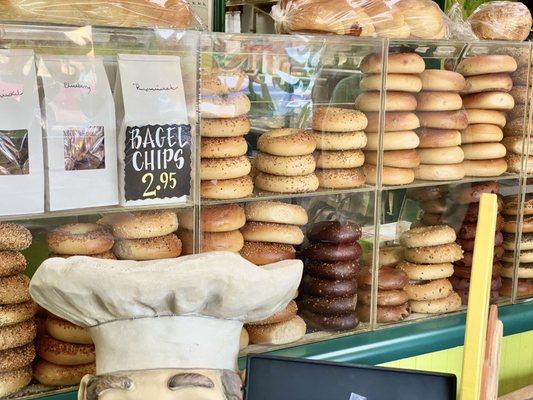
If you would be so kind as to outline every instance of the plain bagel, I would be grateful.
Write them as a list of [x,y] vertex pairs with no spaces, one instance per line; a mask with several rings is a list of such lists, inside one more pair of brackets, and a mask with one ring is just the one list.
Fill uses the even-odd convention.
[[515,102],[513,98],[509,93],[499,92],[485,92],[481,93],[476,93],[467,95],[463,97],[463,105],[465,109],[477,109],[500,110],[509,110],[513,109]]
[[465,160],[463,163],[465,171],[465,175],[467,176],[484,177],[499,176],[503,174],[507,171],[507,163],[503,157],[498,159],[482,160]]
[[245,176],[233,179],[201,181],[201,197],[209,199],[217,199],[222,200],[243,198],[249,196],[253,193],[253,182],[250,176]]
[[467,58],[460,62],[457,68],[457,72],[461,73],[463,76],[467,77],[475,75],[480,75],[497,73],[514,72],[518,66],[516,60],[512,57],[508,55],[483,55]]
[[464,153],[464,158],[467,160],[481,160],[496,159],[505,157],[506,153],[506,149],[504,145],[500,143],[473,143],[471,144],[466,144],[462,146]]
[[416,131],[418,136],[419,140],[418,148],[424,149],[425,148],[440,148],[445,147],[458,146],[462,143],[460,131],[456,130],[441,129],[427,128],[421,128]]
[[281,310],[267,318],[259,321],[248,323],[248,325],[265,325],[278,323],[290,320],[291,319],[296,316],[298,309],[297,305],[295,301],[291,300],[285,308]]
[[463,104],[461,97],[458,93],[452,92],[422,92],[417,95],[417,110],[422,111],[449,111],[460,110]]
[[[202,232],[201,237],[200,246],[201,252],[222,251],[239,252],[244,245],[244,238],[240,231],[236,230],[223,232]],[[192,239],[191,244],[192,246]]]
[[[223,205],[209,206],[202,206],[200,212],[200,230],[207,232],[225,232],[239,229],[245,224],[246,220],[244,209],[239,204],[221,204]],[[194,224],[193,215],[194,211],[191,207],[181,212],[179,216],[180,227],[192,231],[194,228]]]
[[265,325],[248,325],[246,326],[249,336],[250,343],[255,344],[278,345],[295,342],[302,338],[306,332],[306,323],[300,316],[295,316],[287,321]]
[[461,130],[466,128],[469,123],[467,115],[464,110],[460,110],[456,111],[426,111],[417,113],[420,122],[420,126],[426,128],[446,129],[455,130]]
[[255,242],[264,242],[281,243],[294,245],[298,245],[302,243],[304,239],[303,233],[299,227],[294,225],[283,224],[264,222],[247,222],[241,230],[243,236],[246,241]]
[[[397,150],[387,151],[383,152],[382,157],[382,162],[384,166],[402,168],[415,168],[419,166],[421,161],[420,155],[417,150],[412,149],[410,150]],[[378,152],[365,152],[365,157],[367,164],[378,165]]]
[[510,75],[506,73],[497,73],[493,74],[489,74],[472,76],[466,78],[466,86],[462,93],[469,94],[490,91],[499,91],[508,92],[512,89],[513,85],[513,81]]
[[496,125],[502,128],[506,125],[506,118],[504,112],[496,110],[476,109],[469,109],[465,110],[469,124],[491,124]]
[[502,129],[498,126],[493,124],[471,124],[465,129],[461,133],[461,140],[462,144],[477,143],[481,143],[498,142],[502,141],[503,137],[503,133]]
[[[384,185],[401,185],[408,184],[413,182],[415,178],[415,174],[413,169],[407,168],[399,168],[383,166],[382,183]],[[364,164],[364,169],[366,178],[366,182],[370,184],[377,184],[377,180],[376,173],[377,167],[373,165],[369,164]]]
[[422,90],[427,91],[433,91],[442,92],[446,91],[453,92],[459,92],[463,90],[466,84],[465,79],[461,74],[452,71],[433,69],[425,69],[420,75],[422,82]]
[[457,146],[453,146],[447,147],[425,149],[421,149],[417,150],[420,160],[421,164],[433,164],[437,165],[442,164],[455,164],[460,163],[464,160],[465,156],[461,147]]
[[[422,82],[419,76],[412,74],[387,74],[386,85],[386,91],[397,91],[418,93],[422,88]],[[382,78],[381,74],[364,75],[360,82],[360,89],[364,91],[380,91],[382,86]]]
[[[384,131],[387,132],[392,132],[412,130],[419,128],[420,124],[419,120],[416,114],[412,112],[385,112]],[[379,112],[367,112],[365,114],[368,120],[368,124],[365,132],[379,132]]]
[[361,131],[365,129],[367,125],[367,118],[361,111],[336,107],[316,107],[313,111],[312,126],[313,130],[317,131],[334,132],[344,132]]
[[247,203],[245,207],[245,215],[247,221],[263,222],[280,223],[296,225],[305,225],[308,221],[307,211],[302,206],[287,203],[271,201],[259,201],[257,202]]
[[[383,150],[387,151],[392,150],[399,150],[414,149],[418,147],[420,141],[417,135],[414,131],[401,131],[397,132],[385,132],[383,135]],[[367,142],[364,150],[378,150],[379,146],[379,133],[369,133],[367,136]]]
[[304,130],[289,128],[285,128],[281,129],[275,129],[261,135],[258,140],[257,145],[259,150],[269,154],[281,156],[298,156],[312,154],[316,147],[316,142],[312,135],[308,134]]
[[[406,74],[419,74],[423,72],[425,68],[425,63],[422,57],[415,53],[390,53],[387,57],[387,73],[391,74],[395,73]],[[371,73],[374,74],[379,74],[382,70],[382,56],[378,53],[366,55],[360,65],[361,72],[367,74]]]
[[416,179],[434,181],[438,181],[459,180],[464,178],[466,171],[465,172],[464,161],[463,163],[451,164],[446,165],[442,164],[437,165],[421,164],[415,169],[414,174]]
[[[392,91],[386,93],[385,104],[385,111],[414,111],[417,107],[417,102],[416,97],[411,94],[404,92],[396,92]],[[355,107],[360,110],[367,112],[378,112],[381,108],[381,92],[363,92],[355,99]]]

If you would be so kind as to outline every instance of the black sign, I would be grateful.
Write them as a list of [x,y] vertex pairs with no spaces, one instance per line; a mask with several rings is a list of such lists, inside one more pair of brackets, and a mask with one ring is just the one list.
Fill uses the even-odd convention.
[[179,197],[190,194],[191,184],[191,125],[174,125],[154,125],[127,127],[125,136],[124,191],[126,201],[150,199]]

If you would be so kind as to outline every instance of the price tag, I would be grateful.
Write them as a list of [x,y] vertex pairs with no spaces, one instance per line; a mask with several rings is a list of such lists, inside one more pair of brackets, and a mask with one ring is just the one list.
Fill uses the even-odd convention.
[[191,185],[191,127],[187,124],[168,124],[160,125],[134,126],[126,128],[125,142],[124,193],[127,201],[153,199],[177,198],[186,195],[190,195]]

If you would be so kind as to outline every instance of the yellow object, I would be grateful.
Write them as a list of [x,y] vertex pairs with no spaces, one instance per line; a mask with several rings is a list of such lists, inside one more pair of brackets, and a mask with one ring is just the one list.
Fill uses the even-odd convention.
[[493,259],[494,235],[496,226],[497,208],[497,195],[483,193],[480,201],[474,248],[468,303],[463,360],[463,371],[460,392],[460,400],[479,400],[481,392],[482,372],[484,361],[485,345]]

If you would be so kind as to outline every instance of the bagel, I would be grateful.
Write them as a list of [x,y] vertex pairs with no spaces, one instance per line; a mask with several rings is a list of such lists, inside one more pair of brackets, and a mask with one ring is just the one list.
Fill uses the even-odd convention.
[[251,127],[249,119],[245,116],[239,116],[241,117],[229,118],[201,118],[200,123],[200,132],[202,137],[220,137],[218,138],[244,136],[250,131]]
[[37,311],[37,305],[32,301],[23,302],[23,303],[0,305],[0,327],[10,325],[16,324],[33,318]]
[[27,344],[19,347],[7,349],[0,352],[0,374],[22,368],[31,364],[34,359],[36,354],[35,348],[32,342]]
[[171,210],[153,210],[149,211],[144,211],[121,213],[106,215],[97,222],[109,228],[116,239],[142,239],[160,236],[164,236],[170,234],[178,229],[178,219],[175,211]]
[[316,164],[315,159],[312,154],[300,156],[275,156],[260,152],[254,160],[254,165],[257,170],[274,175],[287,176],[294,176],[307,175],[313,173],[315,170]]
[[[506,196],[504,199],[504,208],[503,213],[506,215],[517,215],[519,210],[520,200],[515,196]],[[530,195],[526,195],[524,200],[523,215],[533,215],[533,197]]]
[[346,168],[342,169],[316,169],[316,176],[319,182],[319,187],[333,189],[344,189],[361,187],[365,182],[366,178],[362,168]]
[[357,132],[329,133],[320,133],[314,132],[310,133],[311,137],[315,140],[317,150],[331,150],[335,151],[346,150],[354,150],[364,148],[367,143],[367,137],[365,133],[361,131]]
[[[385,290],[381,291],[378,291],[377,296],[377,306],[394,306],[401,305],[405,303],[409,300],[407,294],[404,290]],[[358,300],[360,304],[367,305],[371,304],[371,289],[360,289],[358,293]]]
[[463,252],[460,246],[455,243],[445,244],[432,246],[411,248],[406,248],[404,251],[405,260],[413,263],[424,264],[439,264],[453,262],[463,259]]
[[479,202],[482,194],[485,193],[489,193],[498,194],[500,187],[498,183],[494,181],[489,181],[487,182],[483,182],[472,184],[460,185],[454,188],[451,192],[451,198],[456,202],[460,204],[466,204],[475,203]]
[[0,372],[0,397],[3,398],[8,395],[16,392],[28,385],[32,379],[32,367],[28,365],[21,368],[4,372]]
[[[411,149],[413,150],[399,150],[387,151],[383,152],[382,157],[382,162],[384,166],[402,168],[416,168],[420,163],[420,157],[417,150]],[[378,152],[365,152],[365,159],[368,164],[378,165]]]
[[419,204],[420,208],[424,211],[424,214],[441,214],[445,213],[448,209],[448,207],[447,203],[445,199],[435,199],[437,200],[432,200]]
[[[417,148],[420,142],[417,134],[413,131],[401,131],[397,132],[385,132],[383,135],[383,150],[387,151],[392,150],[400,150],[413,149]],[[375,151],[379,149],[379,134],[375,133],[367,134],[367,142],[364,150],[373,150]]]
[[393,266],[397,264],[403,260],[403,247],[398,245],[390,245],[386,246],[381,246],[379,250],[379,267],[386,266]]
[[464,156],[466,160],[477,160],[496,159],[505,157],[506,153],[506,149],[504,145],[500,143],[475,143],[473,144],[467,144],[462,146],[464,152]]
[[275,129],[261,135],[258,140],[257,145],[259,151],[273,155],[282,156],[299,156],[312,154],[317,146],[314,137],[302,130],[298,129],[285,128],[283,129]]
[[461,130],[467,128],[469,121],[466,112],[463,110],[456,111],[426,111],[417,113],[420,122],[420,126],[426,128],[446,129],[455,130]]
[[361,256],[362,252],[361,246],[356,242],[352,243],[309,243],[304,247],[303,252],[304,256],[312,260],[331,262],[356,260]]
[[[516,294],[517,298],[533,297],[533,280],[521,279],[517,279],[517,292]],[[513,293],[512,287],[513,279],[502,279],[502,286],[499,292],[501,296],[512,297]]]
[[433,148],[425,149],[421,149],[417,150],[418,156],[419,154],[421,164],[433,164],[437,165],[442,164],[457,164],[463,161],[465,156],[461,147],[457,146],[450,147]]
[[326,262],[310,260],[305,261],[305,270],[308,275],[318,278],[334,280],[339,280],[356,279],[359,272],[359,266],[358,262],[353,260],[349,261]]
[[152,260],[178,257],[181,253],[182,249],[182,244],[175,234],[170,234],[168,235],[145,239],[124,239],[116,242],[113,248],[114,253],[119,259],[126,260],[134,260],[138,261],[147,260]]
[[[378,306],[376,310],[376,322],[379,323],[397,322],[406,319],[410,314],[410,307],[407,302],[399,305],[391,306]],[[357,313],[360,320],[366,322],[370,321],[370,306],[361,303],[357,305]]]
[[240,157],[226,158],[202,158],[201,163],[200,180],[220,180],[237,178],[248,175],[251,170],[251,163],[245,155]]
[[272,201],[257,201],[259,202],[247,203],[245,207],[245,211],[246,221],[265,222],[296,225],[305,225],[308,221],[307,211],[302,206],[287,203]]
[[452,285],[448,279],[436,279],[438,280],[424,281],[414,281],[408,285],[404,289],[408,296],[410,300],[415,300],[419,301],[426,300],[435,300],[448,297],[452,293],[453,289]]
[[32,236],[29,230],[23,226],[17,224],[6,222],[0,222],[0,250],[16,251],[20,251],[24,250],[30,246],[32,242]]
[[299,227],[292,225],[263,222],[247,222],[241,230],[244,240],[252,242],[262,242],[281,243],[294,245],[298,245],[302,243],[304,239],[303,233]]
[[[412,130],[419,128],[420,124],[419,120],[415,113],[411,112],[386,112],[384,118],[384,132],[394,132]],[[379,132],[380,117],[379,112],[367,112],[366,115],[368,122],[365,132]]]
[[515,102],[513,98],[510,94],[502,92],[484,92],[482,93],[469,94],[463,97],[463,105],[465,109],[477,109],[500,110],[511,110],[515,106]]
[[91,363],[95,361],[95,347],[91,344],[75,344],[59,341],[47,335],[39,337],[37,344],[37,354],[43,359],[49,362],[59,365],[77,365]]
[[8,349],[22,346],[32,342],[36,335],[36,322],[32,319],[21,322],[21,323],[0,327],[0,351]]
[[[523,105],[527,103],[528,95],[528,87],[526,86],[514,86],[510,91],[509,93],[512,97],[514,99],[514,103],[519,107],[523,107],[525,106]],[[529,99],[531,99],[531,93],[529,93]]]
[[[406,74],[419,74],[423,72],[425,68],[425,63],[423,58],[419,55],[413,52],[414,53],[389,53],[387,56],[387,73],[391,74],[395,73]],[[367,74],[371,73],[374,74],[378,74],[382,72],[382,55],[379,53],[373,53],[364,57],[360,65],[361,72]]]
[[418,148],[442,148],[456,146],[460,145],[462,142],[461,137],[461,133],[457,130],[436,129],[430,128],[421,128],[416,131],[418,136],[419,140]]
[[462,93],[469,94],[474,93],[498,91],[508,92],[512,89],[513,85],[513,81],[510,75],[506,73],[496,73],[492,74],[488,74],[472,76],[466,78],[466,86]]
[[417,264],[404,261],[397,264],[396,268],[397,268],[405,272],[410,280],[419,281],[424,281],[431,280],[448,278],[453,275],[454,271],[454,267],[452,263],[432,264]]
[[288,259],[296,259],[296,252],[293,246],[285,244],[260,242],[245,242],[243,247],[240,252],[241,256],[256,265],[265,265]]
[[462,144],[479,143],[498,142],[502,141],[503,137],[503,131],[499,126],[491,124],[471,124],[465,129],[461,133],[461,140]]
[[[401,290],[408,284],[409,280],[407,276],[403,271],[390,267],[383,266],[379,268],[378,275],[378,290],[382,291],[397,290]],[[373,281],[371,268],[365,268],[360,273],[358,277],[358,282],[360,286],[371,287]]]
[[367,125],[367,118],[361,111],[336,107],[317,107],[313,109],[312,125],[312,129],[316,131],[337,132],[346,132],[361,131],[365,129]]
[[[522,171],[522,156],[520,155],[508,153],[505,159],[507,165],[508,171],[518,174]],[[533,174],[533,156],[526,156],[526,161],[525,172],[528,174]]]
[[422,90],[426,91],[447,92],[460,92],[465,88],[466,82],[464,77],[459,73],[451,71],[434,69],[425,69],[420,75],[422,86]]
[[265,319],[258,321],[248,323],[247,325],[257,326],[258,325],[265,325],[274,324],[287,321],[291,319],[296,316],[298,309],[296,302],[295,303],[292,299],[285,308]]
[[358,150],[332,151],[322,151],[315,153],[316,168],[325,169],[352,168],[360,167],[364,164],[365,156],[361,150],[357,149]]
[[400,244],[405,247],[411,248],[443,245],[455,242],[456,238],[455,230],[449,226],[443,225],[437,226],[430,226],[415,228],[409,230],[402,233],[400,237]]
[[[413,182],[415,178],[415,174],[413,169],[405,168],[400,168],[390,167],[384,166],[382,173],[382,185],[403,185],[408,184]],[[366,183],[376,185],[377,181],[376,171],[377,167],[368,163],[363,166],[366,178]]]
[[348,221],[322,221],[312,224],[307,232],[307,237],[309,241],[314,242],[341,243],[352,243],[358,241],[362,235],[362,230],[360,226],[355,223]]
[[95,363],[88,363],[90,364],[64,366],[51,363],[41,359],[34,364],[33,373],[34,378],[43,385],[52,386],[64,386],[77,385],[85,375],[92,375],[96,374],[96,368]]
[[[240,229],[245,224],[246,220],[244,209],[239,204],[221,204],[223,205],[209,206],[202,206],[200,212],[200,230],[207,232],[226,232]],[[189,230],[194,230],[194,222],[193,217],[194,211],[191,207],[182,211],[179,216],[180,227]]]
[[422,92],[417,95],[417,110],[422,111],[449,111],[460,110],[462,107],[462,101],[461,97],[458,93],[452,92]]
[[457,71],[464,76],[467,77],[475,75],[480,75],[498,73],[507,73],[514,72],[518,66],[516,60],[512,57],[508,55],[482,55],[478,56],[470,57],[461,61],[457,67]]
[[30,279],[25,275],[20,274],[16,275],[5,277],[0,278],[0,305],[12,304],[16,304],[25,302],[30,301],[29,288]]
[[[467,109],[465,111],[469,124],[491,124],[496,125],[502,128],[506,125],[506,118],[504,113],[500,111],[495,110],[479,109]],[[460,128],[465,129],[466,128]]]
[[316,314],[324,316],[335,316],[349,314],[354,314],[356,309],[358,295],[354,295],[353,296],[341,297],[313,297],[305,296],[299,303],[299,307],[303,310]]
[[301,289],[305,294],[316,297],[346,297],[355,295],[357,292],[357,280],[337,280],[335,281],[316,278],[306,275],[302,280]]
[[465,160],[463,163],[465,171],[465,176],[482,177],[486,177],[499,176],[503,174],[507,171],[507,164],[504,158],[499,159],[481,160]]
[[200,75],[201,89],[202,95],[220,95],[243,90],[249,85],[249,79],[247,75],[244,71],[234,70],[224,70],[220,68],[215,68],[208,71],[202,70]]
[[457,311],[460,309],[462,303],[461,298],[456,292],[452,292],[449,296],[441,299],[433,300],[424,300],[420,301],[412,300],[409,302],[411,310],[411,312],[415,313],[430,314],[439,314]]
[[517,85],[521,86],[525,86],[529,84],[531,86],[533,83],[533,71],[530,71],[528,67],[526,66],[520,66],[516,71],[512,73],[511,77],[514,84]]
[[438,181],[459,180],[464,178],[466,171],[465,172],[464,161],[463,163],[451,164],[446,165],[442,164],[435,165],[421,164],[414,170],[414,174],[416,179],[432,181]]
[[[422,82],[419,76],[411,74],[387,74],[386,79],[386,91],[397,91],[418,93],[422,88]],[[380,91],[382,87],[382,78],[381,74],[364,75],[360,82],[360,89],[363,91]]]
[[253,194],[253,181],[249,175],[238,178],[221,180],[207,180],[201,181],[201,189],[200,187],[201,197],[208,199],[214,199],[223,200],[244,198]]
[[[512,136],[503,138],[502,143],[506,148],[508,152],[520,155],[525,153],[526,146],[527,144],[523,138],[518,136]],[[533,154],[533,140],[530,139],[529,147],[529,151],[530,155]]]
[[524,129],[526,125],[526,124],[523,117],[517,117],[519,118],[510,119],[509,123],[505,124],[504,128],[503,129],[505,136],[515,136],[522,137],[524,133]]
[[442,198],[448,193],[448,187],[444,186],[432,186],[428,187],[424,187],[412,188],[408,190],[407,195],[410,198],[419,202],[425,202],[430,200],[434,200]]
[[317,190],[319,186],[319,182],[317,177],[314,173],[306,175],[293,177],[285,176],[278,176],[261,172],[255,176],[255,186],[260,190],[278,193],[300,193],[313,192]]
[[248,147],[244,137],[239,136],[237,137],[229,137],[225,138],[211,137],[206,137],[201,140],[201,158],[227,158],[238,157],[246,155]]
[[[397,92],[392,91],[386,92],[385,99],[385,111],[416,111],[417,103],[416,97],[411,94],[403,92]],[[356,97],[355,104],[356,109],[368,112],[378,112],[381,108],[381,92],[362,92]]]
[[[239,252],[244,245],[244,239],[242,233],[238,230],[222,232],[201,232],[200,248],[200,252],[222,251]],[[191,248],[192,246],[192,239],[191,241]]]
[[26,260],[24,256],[20,253],[15,251],[0,251],[0,277],[4,277],[19,274],[23,272],[26,267]]
[[226,118],[233,118],[242,116],[246,114],[250,111],[251,104],[249,98],[244,93],[236,92],[235,93],[231,93],[221,96],[202,96],[199,107],[200,113],[202,118],[217,118],[221,119]]
[[53,338],[59,341],[76,344],[88,345],[93,343],[90,335],[87,329],[76,325],[70,322],[50,314],[49,313],[44,323],[47,333]]
[[90,255],[107,252],[113,247],[114,240],[112,234],[104,227],[96,224],[88,223],[74,223],[58,227],[49,232],[46,237],[46,242],[49,250],[54,253],[69,255]]
[[246,326],[249,336],[250,343],[254,344],[275,345],[280,345],[294,342],[299,340],[306,334],[306,324],[302,318],[297,315],[287,321],[264,325],[248,325]]

